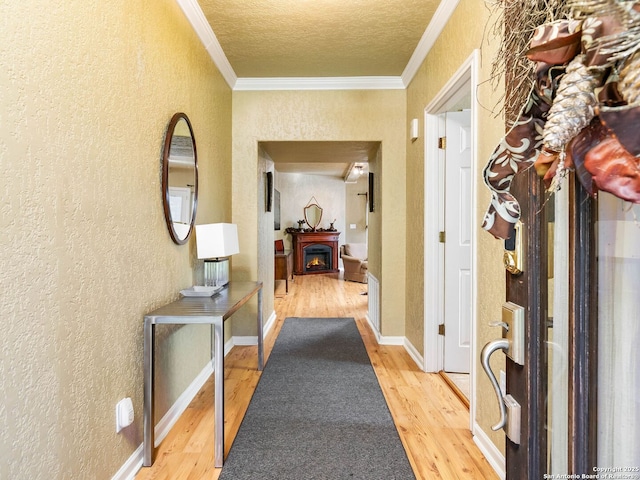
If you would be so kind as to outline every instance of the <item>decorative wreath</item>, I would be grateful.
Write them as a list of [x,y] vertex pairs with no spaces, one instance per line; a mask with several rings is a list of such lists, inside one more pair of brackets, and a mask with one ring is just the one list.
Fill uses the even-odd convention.
[[580,182],[593,197],[601,190],[633,203],[640,203],[640,66],[640,2],[621,0],[574,0],[566,3],[570,13],[567,17],[542,24],[535,29],[525,54],[535,67],[534,84],[517,118],[492,155],[484,171],[484,180],[493,195],[482,226],[497,238],[507,239],[520,215],[519,203],[509,192],[514,174],[532,165],[543,180],[548,191],[558,191],[569,169],[574,170]]

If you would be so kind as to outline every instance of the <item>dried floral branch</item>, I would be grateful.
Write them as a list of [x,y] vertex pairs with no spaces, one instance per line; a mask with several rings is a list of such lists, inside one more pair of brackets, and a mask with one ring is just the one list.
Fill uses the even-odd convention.
[[495,89],[504,80],[506,87],[503,109],[508,129],[513,125],[526,102],[534,82],[535,63],[526,58],[525,53],[528,49],[535,30],[540,25],[564,18],[569,18],[570,9],[565,1],[561,0],[485,0],[495,19],[490,28],[490,32],[495,38],[503,38],[499,50],[492,64],[491,81]]

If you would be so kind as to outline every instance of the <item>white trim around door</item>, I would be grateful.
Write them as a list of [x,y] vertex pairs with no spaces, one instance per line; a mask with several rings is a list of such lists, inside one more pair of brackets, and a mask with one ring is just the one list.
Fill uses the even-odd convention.
[[[473,203],[471,217],[473,226],[477,225],[476,203],[476,181],[478,173],[477,148],[477,102],[476,93],[478,82],[480,53],[475,49],[449,81],[426,107],[424,111],[425,119],[424,185],[425,189],[424,202],[424,346],[424,370],[428,372],[439,372],[443,366],[443,337],[437,333],[439,324],[443,323],[443,274],[444,249],[438,233],[443,229],[443,196],[441,155],[438,146],[440,114],[454,109],[460,100],[469,97],[472,136],[471,143],[472,152],[471,175],[473,179],[471,196]],[[470,401],[470,431],[475,423],[475,402],[477,358],[477,327],[476,323],[477,313],[476,299],[477,289],[477,228],[472,228],[471,265],[471,320]]]

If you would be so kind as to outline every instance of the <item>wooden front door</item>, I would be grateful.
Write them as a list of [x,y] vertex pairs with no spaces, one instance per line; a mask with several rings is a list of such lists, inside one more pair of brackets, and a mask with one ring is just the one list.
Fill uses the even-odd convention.
[[597,287],[594,219],[596,204],[571,176],[566,180],[562,191],[555,195],[549,195],[532,168],[516,175],[511,190],[520,203],[525,262],[521,274],[506,273],[507,301],[522,307],[524,314],[524,359],[521,366],[507,356],[506,365],[506,391],[520,406],[519,419],[520,427],[518,442],[507,437],[505,446],[507,479],[543,478],[551,472],[559,474],[590,475],[597,466],[596,450],[597,314]]

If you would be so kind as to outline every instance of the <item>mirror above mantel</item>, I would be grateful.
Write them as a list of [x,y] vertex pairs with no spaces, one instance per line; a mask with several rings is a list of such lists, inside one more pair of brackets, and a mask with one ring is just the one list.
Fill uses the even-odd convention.
[[319,206],[314,196],[303,210],[305,221],[310,229],[314,232],[320,224],[322,217],[323,209]]

